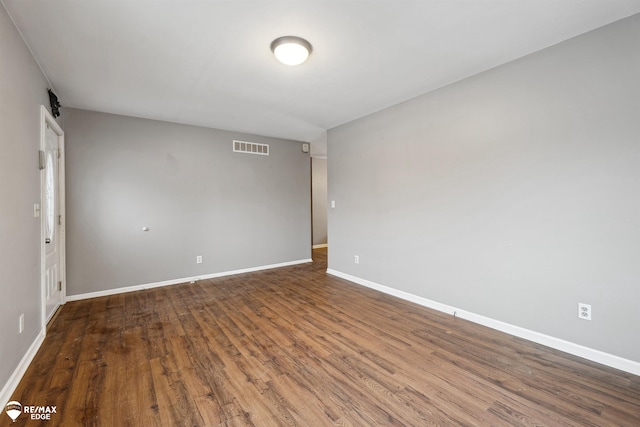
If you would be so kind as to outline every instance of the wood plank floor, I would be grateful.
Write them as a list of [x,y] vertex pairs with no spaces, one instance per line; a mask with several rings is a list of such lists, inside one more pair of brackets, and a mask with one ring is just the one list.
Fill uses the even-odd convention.
[[[67,303],[51,325],[43,345],[12,398],[26,405],[56,405],[50,421],[30,421],[25,413],[12,425],[115,426],[303,426],[348,425],[557,426],[640,426],[640,377],[592,363],[326,275],[326,250],[314,250],[315,263]],[[2,413],[2,422],[10,424],[10,419]]]

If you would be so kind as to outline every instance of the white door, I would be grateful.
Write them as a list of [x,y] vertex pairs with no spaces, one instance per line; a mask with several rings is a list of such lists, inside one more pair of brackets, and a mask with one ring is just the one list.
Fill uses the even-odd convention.
[[41,165],[43,175],[42,180],[42,207],[43,283],[44,324],[46,324],[57,309],[64,302],[63,295],[64,255],[64,237],[62,223],[63,191],[61,191],[62,161],[62,152],[63,138],[61,130],[50,116],[43,116],[42,156]]

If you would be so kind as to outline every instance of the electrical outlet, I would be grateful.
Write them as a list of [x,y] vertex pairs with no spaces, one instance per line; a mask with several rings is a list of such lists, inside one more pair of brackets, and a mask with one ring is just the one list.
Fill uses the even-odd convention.
[[198,264],[202,264],[203,261],[202,256],[197,256],[196,259],[196,263]]
[[359,256],[357,255],[356,254],[354,260],[355,264],[359,264]]
[[335,200],[332,200],[331,203],[331,208],[335,208],[336,207],[336,203]]
[[578,316],[580,319],[587,320],[592,320],[592,314],[591,305],[582,303],[578,303]]
[[19,333],[22,334],[24,330],[24,313],[19,316]]

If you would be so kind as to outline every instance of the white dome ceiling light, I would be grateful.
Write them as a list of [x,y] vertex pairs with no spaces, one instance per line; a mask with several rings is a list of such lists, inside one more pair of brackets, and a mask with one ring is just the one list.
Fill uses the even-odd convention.
[[285,36],[275,39],[271,44],[271,49],[277,59],[284,64],[292,66],[298,65],[306,61],[312,51],[312,47],[309,42],[299,37],[293,36]]

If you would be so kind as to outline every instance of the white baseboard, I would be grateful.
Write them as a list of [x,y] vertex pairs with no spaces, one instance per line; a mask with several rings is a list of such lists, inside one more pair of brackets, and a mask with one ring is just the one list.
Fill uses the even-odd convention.
[[326,244],[322,244],[312,245],[312,249],[328,248],[328,244],[324,243]]
[[355,283],[429,308],[465,319],[478,324],[556,349],[598,363],[636,375],[640,375],[640,363],[554,337],[500,321],[437,302],[402,291],[331,269],[327,269],[328,274],[348,280]]
[[89,293],[70,295],[65,298],[67,302],[87,299],[124,293],[184,283],[233,275],[283,267],[312,262],[312,259],[304,259],[294,261],[248,268],[230,271],[209,274],[182,278],[158,282],[122,287]]
[[44,340],[46,334],[45,329],[42,329],[33,342],[0,392],[0,408],[4,408],[9,401],[27,369],[38,351]]

